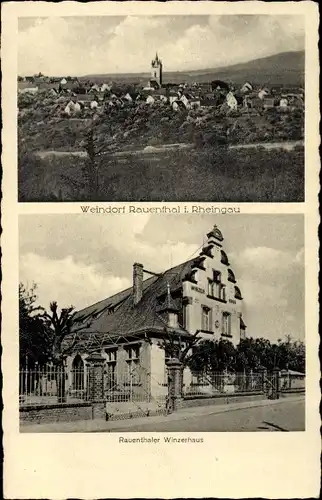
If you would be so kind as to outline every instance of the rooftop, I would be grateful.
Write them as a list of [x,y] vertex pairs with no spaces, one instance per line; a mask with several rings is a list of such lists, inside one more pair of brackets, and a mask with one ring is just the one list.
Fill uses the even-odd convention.
[[[181,287],[182,280],[191,272],[196,259],[194,258],[175,267],[167,270],[159,275],[154,275],[143,281],[143,292],[141,300],[135,306],[134,301],[133,286],[101,301],[82,310],[77,312],[74,317],[74,321],[77,329],[81,328],[82,334],[90,333],[103,334],[108,333],[111,337],[115,336],[130,337],[141,331],[152,331],[156,333],[164,331],[165,324],[158,312],[165,299],[169,287],[172,298],[171,303],[172,307],[180,308],[181,298],[176,293]],[[185,330],[179,328],[183,333],[188,334]]]

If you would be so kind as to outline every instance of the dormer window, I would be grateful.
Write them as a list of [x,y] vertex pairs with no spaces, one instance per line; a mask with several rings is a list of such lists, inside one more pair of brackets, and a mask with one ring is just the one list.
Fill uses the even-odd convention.
[[236,286],[234,287],[235,291],[235,295],[234,295],[236,299],[242,300],[243,298],[240,290],[238,286]]

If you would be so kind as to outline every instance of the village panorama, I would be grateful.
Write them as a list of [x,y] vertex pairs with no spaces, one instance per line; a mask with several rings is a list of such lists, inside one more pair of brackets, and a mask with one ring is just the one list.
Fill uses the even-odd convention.
[[166,72],[166,58],[157,53],[146,62],[147,73],[75,77],[64,75],[54,77],[38,74],[18,78],[19,201],[191,201],[232,202],[259,201],[263,202],[304,201],[304,51],[277,54],[245,63],[212,70],[184,72]]

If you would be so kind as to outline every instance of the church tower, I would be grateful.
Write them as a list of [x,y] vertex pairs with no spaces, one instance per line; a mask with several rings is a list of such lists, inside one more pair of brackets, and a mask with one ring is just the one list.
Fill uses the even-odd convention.
[[159,58],[157,52],[155,58],[151,63],[151,84],[155,83],[159,86],[157,87],[162,87],[162,62]]

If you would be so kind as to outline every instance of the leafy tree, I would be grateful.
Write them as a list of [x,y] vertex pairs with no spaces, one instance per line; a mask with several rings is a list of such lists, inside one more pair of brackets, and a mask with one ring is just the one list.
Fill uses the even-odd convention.
[[49,322],[53,337],[51,355],[51,360],[57,368],[56,373],[57,395],[59,402],[66,402],[65,379],[65,371],[64,364],[66,357],[71,351],[76,343],[77,339],[77,328],[74,329],[75,336],[73,342],[65,347],[63,344],[65,339],[72,333],[72,328],[74,324],[73,317],[74,307],[72,306],[66,308],[62,308],[59,314],[58,305],[56,301],[50,303],[50,314],[45,313],[45,316]]
[[50,315],[45,311],[45,316],[49,324],[52,331],[53,340],[52,343],[51,359],[53,363],[59,366],[63,366],[64,360],[70,348],[66,351],[63,347],[63,342],[66,337],[71,334],[71,331],[73,323],[73,315],[74,307],[72,306],[66,308],[62,308],[60,314],[58,311],[58,305],[56,301],[50,303]]
[[195,346],[192,354],[189,359],[188,364],[191,370],[195,372],[208,371],[221,371],[234,369],[236,351],[232,343],[229,341],[220,339],[213,341],[207,340],[203,340],[196,346]]
[[44,316],[44,308],[37,304],[38,298],[36,293],[37,285],[33,284],[29,290],[23,283],[19,283],[19,349],[20,367],[24,368],[28,367],[33,368],[36,363],[43,365],[50,359],[52,344],[52,334],[49,323]]

